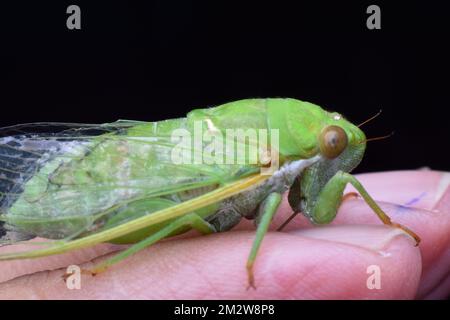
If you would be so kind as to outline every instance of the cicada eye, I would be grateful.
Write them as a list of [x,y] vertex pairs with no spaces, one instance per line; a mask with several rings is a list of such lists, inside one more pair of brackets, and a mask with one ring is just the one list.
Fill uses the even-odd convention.
[[338,126],[331,125],[324,128],[321,133],[319,139],[319,146],[321,154],[327,158],[333,159],[340,155],[346,147],[348,143],[348,139],[347,135],[343,129]]

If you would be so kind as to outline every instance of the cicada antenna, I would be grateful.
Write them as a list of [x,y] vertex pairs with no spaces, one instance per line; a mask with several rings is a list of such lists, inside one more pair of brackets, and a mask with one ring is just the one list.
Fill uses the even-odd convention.
[[378,113],[377,113],[373,116],[368,119],[357,125],[357,127],[360,127],[376,118],[382,113],[382,109],[380,109]]
[[394,131],[389,134],[384,136],[375,137],[371,138],[368,138],[360,142],[361,143],[365,143],[370,141],[374,141],[386,139],[394,135],[395,132]]

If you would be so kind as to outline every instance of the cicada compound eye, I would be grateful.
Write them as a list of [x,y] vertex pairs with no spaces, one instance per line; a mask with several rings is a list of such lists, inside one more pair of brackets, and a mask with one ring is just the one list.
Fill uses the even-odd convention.
[[339,156],[344,150],[347,146],[348,142],[348,138],[346,133],[340,126],[331,125],[324,128],[321,133],[319,139],[319,146],[321,154],[327,158],[333,159]]

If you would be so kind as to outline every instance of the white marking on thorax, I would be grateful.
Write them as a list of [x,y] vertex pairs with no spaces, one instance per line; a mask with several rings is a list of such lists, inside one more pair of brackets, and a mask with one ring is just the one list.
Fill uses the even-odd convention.
[[206,125],[207,123],[208,131],[211,133],[217,133],[221,131],[214,125],[214,124],[211,119],[207,118],[206,120],[205,118]]

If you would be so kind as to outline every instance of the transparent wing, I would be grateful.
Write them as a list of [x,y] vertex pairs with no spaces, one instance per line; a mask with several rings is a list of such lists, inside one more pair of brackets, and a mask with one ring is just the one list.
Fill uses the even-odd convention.
[[[60,123],[37,123],[12,126],[0,129],[0,220],[4,224],[0,228],[0,237],[8,243],[36,236],[52,239],[73,239],[85,233],[92,232],[100,228],[115,211],[138,199],[156,197],[165,197],[178,202],[187,201],[186,191],[203,188],[207,190],[254,171],[253,169],[243,170],[238,166],[228,166],[195,164],[191,162],[181,163],[174,161],[173,152],[175,147],[180,148],[177,140],[172,137],[173,129],[186,127],[185,119],[179,119],[160,122],[143,122],[122,120],[117,122],[99,125]],[[203,150],[201,145],[198,149],[191,145],[178,150],[193,155]]]
[[71,250],[83,248],[114,239],[125,235],[131,232],[159,223],[168,221],[230,197],[266,181],[269,177],[268,175],[254,174],[245,178],[234,181],[212,191],[168,208],[157,211],[149,215],[144,216],[106,230],[102,230],[97,233],[84,236],[77,239],[63,242],[43,243],[48,247],[32,250],[1,253],[0,260],[6,260],[36,258],[63,253]]

